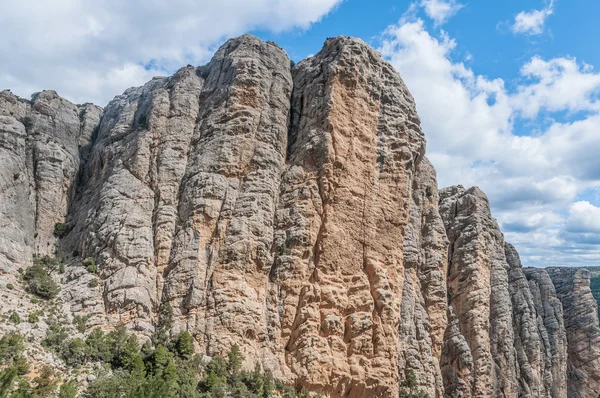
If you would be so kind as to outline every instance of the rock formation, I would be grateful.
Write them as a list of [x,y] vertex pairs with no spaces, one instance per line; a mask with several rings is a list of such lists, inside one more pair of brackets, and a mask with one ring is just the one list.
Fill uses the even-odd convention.
[[[92,316],[90,323],[109,329],[122,322],[143,337],[153,333],[162,306],[174,309],[173,332],[188,330],[194,338],[197,350],[208,356],[224,353],[238,343],[250,369],[256,362],[288,384],[332,397],[397,397],[403,380],[415,376],[419,389],[434,397],[597,397],[600,392],[600,328],[587,272],[574,269],[523,269],[515,248],[506,243],[485,196],[478,188],[449,187],[438,192],[434,168],[425,156],[425,140],[413,99],[398,73],[376,52],[359,40],[345,37],[328,39],[320,52],[290,70],[290,59],[280,47],[248,35],[225,42],[207,66],[182,68],[171,77],[156,78],[113,99],[104,110],[90,104],[74,105],[48,90],[25,101],[4,90],[0,95],[0,288],[4,308],[26,312],[30,304],[18,282],[19,269],[31,265],[33,255],[59,255],[67,265],[59,302],[69,314]],[[100,287],[89,284],[97,278],[81,265],[86,258],[94,258],[99,268]]]

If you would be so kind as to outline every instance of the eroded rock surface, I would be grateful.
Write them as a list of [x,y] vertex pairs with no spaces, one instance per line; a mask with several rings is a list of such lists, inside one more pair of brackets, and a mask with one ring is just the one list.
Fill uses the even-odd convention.
[[600,330],[597,312],[597,306],[590,289],[590,273],[587,269],[564,268],[548,268],[547,271],[556,290],[556,294],[563,307],[564,324],[568,343],[567,379],[568,393],[569,398],[578,398],[597,397],[600,393]]
[[[430,396],[560,398],[596,398],[600,389],[600,329],[586,271],[569,269],[523,269],[515,248],[505,242],[485,196],[478,188],[449,187],[438,192],[434,168],[425,156],[425,142],[413,98],[397,72],[379,54],[359,40],[346,37],[328,39],[320,52],[290,70],[289,58],[279,46],[248,35],[227,41],[205,67],[186,66],[170,77],[160,77],[114,98],[104,110],[91,104],[75,105],[46,90],[26,102],[7,91],[0,92],[0,266],[1,314],[16,310],[24,319],[32,307],[18,279],[18,268],[30,266],[34,254],[61,255],[66,263],[58,303],[67,314],[92,315],[86,325],[108,329],[121,322],[146,337],[153,332],[160,307],[169,304],[174,310],[173,332],[189,329],[202,355],[225,354],[233,344],[239,344],[249,369],[257,362],[286,383],[331,397],[398,397],[401,381],[414,374],[418,387]],[[30,339],[42,340],[45,327],[26,330]],[[87,257],[98,263],[98,275],[82,266]],[[66,223],[65,236],[59,239],[53,231],[57,222]],[[98,277],[99,287],[88,286]]]
[[491,215],[488,199],[483,192],[476,187],[468,189],[458,186],[444,189],[440,193],[440,211],[444,220],[449,240],[448,290],[450,311],[450,326],[448,330],[443,357],[443,369],[447,391],[467,397],[513,397],[518,395],[516,354],[513,345],[515,333],[512,322],[512,305],[508,285],[508,265],[504,250],[504,240],[498,225]]

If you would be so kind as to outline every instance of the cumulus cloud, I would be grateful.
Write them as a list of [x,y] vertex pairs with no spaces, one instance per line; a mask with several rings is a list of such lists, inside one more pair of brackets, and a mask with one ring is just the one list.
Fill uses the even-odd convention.
[[581,233],[596,233],[600,234],[600,208],[586,201],[578,201],[571,205],[566,229],[568,232]]
[[514,22],[511,26],[511,30],[516,34],[539,35],[543,33],[546,20],[554,11],[553,3],[551,0],[547,7],[540,10],[522,11],[515,16]]
[[174,0],[170,1],[118,0],[91,1],[81,0],[21,0],[17,1],[3,1],[0,16],[0,72],[0,88],[10,88],[19,95],[28,96],[33,92],[49,88],[55,89],[62,95],[75,102],[89,101],[104,105],[116,94],[133,85],[140,85],[156,74],[170,74],[175,69],[188,63],[199,64],[207,61],[216,46],[225,38],[258,28],[280,31],[296,27],[306,28],[332,10],[341,0],[261,0],[257,1],[233,0],[222,2],[206,0]]
[[[600,248],[592,242],[600,239],[600,232],[588,231],[583,235],[571,232],[574,216],[571,206],[578,197],[600,187],[600,141],[597,134],[600,121],[600,75],[589,66],[571,58],[544,59],[536,56],[525,62],[520,71],[521,77],[516,87],[508,89],[503,80],[478,75],[463,63],[451,59],[457,42],[445,33],[433,34],[427,30],[423,21],[413,18],[389,27],[383,36],[380,50],[398,70],[414,96],[428,142],[427,154],[436,167],[440,186],[459,184],[480,186],[490,199],[494,213],[510,241],[520,250],[525,263],[529,265],[583,265],[598,260]],[[570,209],[572,215],[565,219]]]
[[457,13],[464,5],[460,4],[455,0],[421,0],[421,6],[424,9],[427,16],[435,21],[436,25],[440,25],[444,23],[451,17]]

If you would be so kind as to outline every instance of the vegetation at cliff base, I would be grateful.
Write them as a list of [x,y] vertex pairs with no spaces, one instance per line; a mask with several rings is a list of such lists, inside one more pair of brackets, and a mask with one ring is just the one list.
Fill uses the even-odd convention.
[[[29,366],[23,354],[26,340],[17,332],[8,333],[0,339],[0,398],[40,398],[45,397],[72,398],[80,396],[87,398],[111,398],[115,397],[134,398],[264,398],[273,397],[296,398],[309,398],[307,391],[298,392],[274,379],[268,371],[263,371],[258,362],[252,371],[243,370],[244,359],[238,345],[232,346],[226,357],[215,356],[205,361],[195,352],[192,336],[186,331],[173,335],[156,336],[141,346],[136,336],[128,331],[124,325],[120,325],[108,334],[97,328],[93,329],[84,339],[80,337],[71,338],[66,326],[56,321],[50,323],[43,345],[62,359],[69,369],[77,373],[81,367],[96,364],[95,369],[104,369],[85,388],[81,388],[76,382],[58,374],[51,366],[40,367],[37,377],[28,376]],[[168,317],[170,311],[167,306],[162,313]]]

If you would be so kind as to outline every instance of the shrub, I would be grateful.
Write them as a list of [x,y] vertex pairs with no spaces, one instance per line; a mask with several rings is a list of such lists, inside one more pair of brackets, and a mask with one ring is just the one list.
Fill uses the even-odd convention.
[[209,76],[210,72],[210,69],[208,64],[204,65],[197,68],[197,75],[205,79]]
[[12,290],[14,289],[14,287],[12,283],[8,283],[6,286],[7,289]]
[[68,233],[68,228],[67,224],[61,222],[57,222],[54,227],[54,235],[59,238],[63,237],[64,236]]
[[409,370],[406,375],[406,379],[400,383],[400,388],[399,398],[429,398],[428,394],[418,388],[418,382],[414,371]]
[[25,356],[24,356],[20,354],[13,359],[13,365],[16,369],[18,374],[20,375],[24,375],[28,372],[30,367]]
[[290,69],[293,69],[295,67],[296,63],[292,60],[290,60]]
[[68,334],[66,328],[64,327],[56,321],[52,321],[49,326],[46,333],[46,336],[42,342],[42,345],[60,354],[64,351],[66,342],[68,344]]
[[91,282],[88,283],[88,287],[93,288],[95,288],[99,286],[99,283],[97,278],[95,278],[89,281]]
[[75,326],[78,332],[83,333],[86,331],[86,324],[89,319],[92,316],[88,315],[85,316],[75,315],[72,322]]
[[83,266],[86,267],[87,271],[91,273],[97,273],[97,269],[98,270],[95,258],[91,257],[86,257],[82,262]]
[[5,334],[0,340],[0,364],[9,362],[18,356],[23,352],[24,348],[24,337],[16,331],[12,331]]
[[39,310],[37,311],[33,311],[28,314],[28,322],[31,323],[36,323],[39,321],[39,317],[43,315],[43,311]]
[[20,318],[17,312],[13,310],[9,317],[9,321],[17,325],[20,324]]
[[111,362],[113,357],[111,343],[108,337],[104,334],[102,330],[98,328],[94,328],[85,341],[88,348],[88,352],[91,360],[106,362]]
[[87,346],[84,341],[80,338],[76,338],[71,340],[63,354],[63,358],[68,366],[75,366],[82,365],[87,360],[88,354],[88,350]]
[[34,261],[34,265],[26,269],[23,275],[23,279],[27,284],[27,288],[29,292],[45,299],[51,299],[57,296],[59,290],[58,286],[50,276],[44,264],[38,261]]
[[78,385],[76,381],[75,380],[71,380],[62,384],[59,391],[58,398],[76,398],[78,395]]

